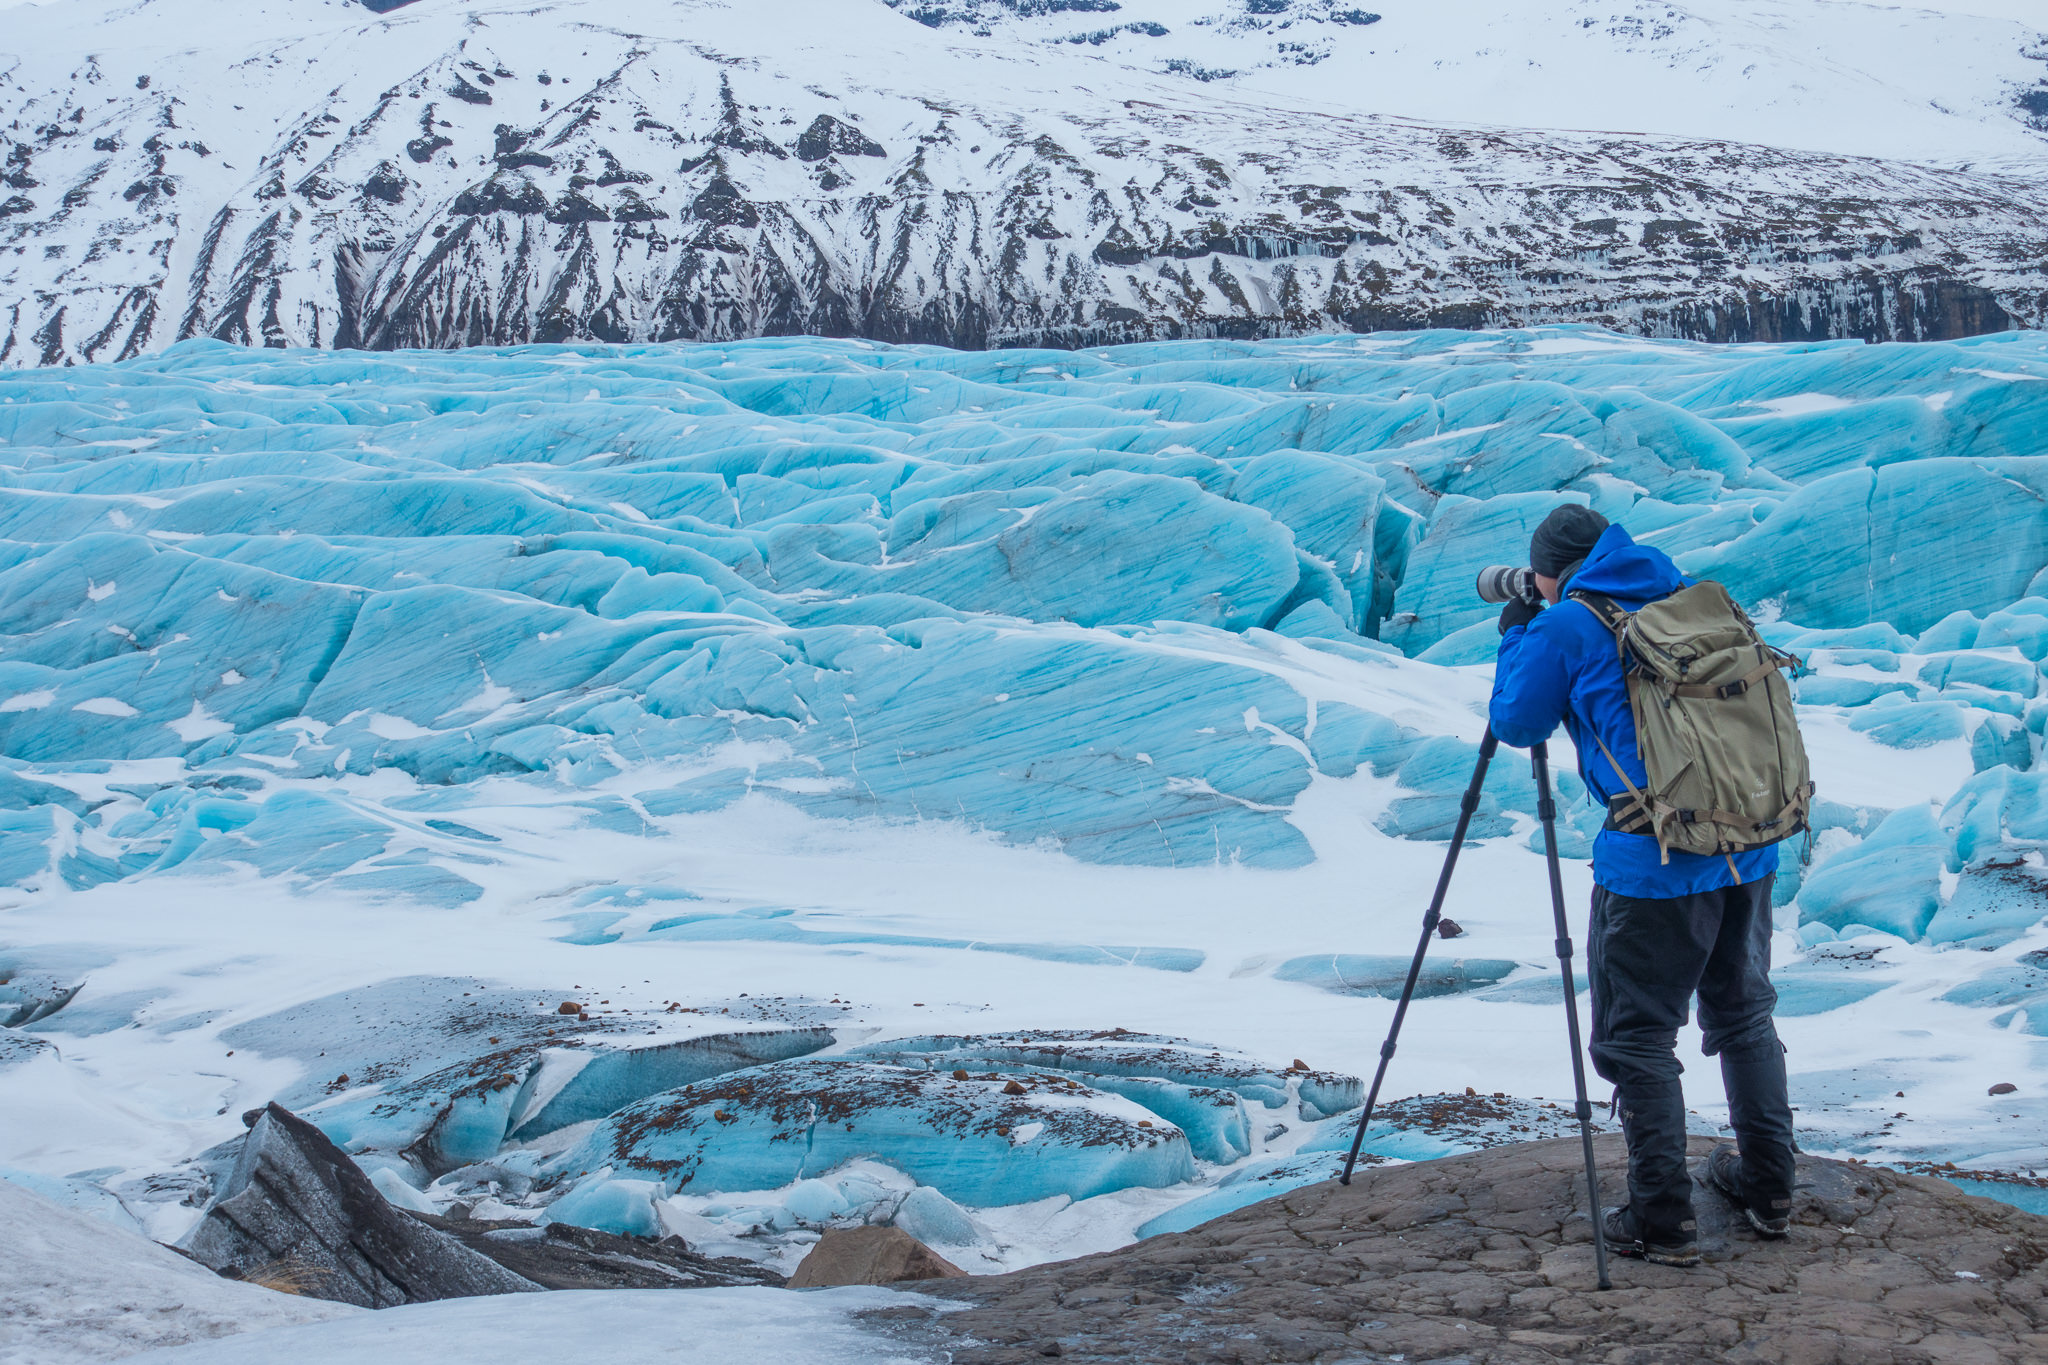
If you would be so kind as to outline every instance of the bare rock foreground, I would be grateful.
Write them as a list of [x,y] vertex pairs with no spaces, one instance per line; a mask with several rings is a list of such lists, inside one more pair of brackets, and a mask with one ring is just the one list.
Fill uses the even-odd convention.
[[[1796,1365],[2037,1365],[2048,1360],[2048,1219],[1962,1193],[1940,1180],[1803,1156],[1791,1239],[1760,1241],[1707,1186],[1697,1194],[1704,1265],[1685,1271],[1614,1258],[1612,1291],[1597,1292],[1579,1143],[1573,1139],[1523,1144],[1426,1163],[1362,1170],[1348,1189],[1328,1181],[1114,1252],[1004,1275],[919,1284],[919,1291],[972,1305],[938,1314],[923,1329],[947,1338],[955,1365],[993,1365],[1045,1359],[1134,1362],[1434,1362],[1485,1365],[1595,1360],[1613,1365],[1779,1362]],[[1618,1134],[1596,1140],[1604,1204],[1620,1202],[1626,1156]],[[1695,1177],[1711,1143],[1694,1139]]]

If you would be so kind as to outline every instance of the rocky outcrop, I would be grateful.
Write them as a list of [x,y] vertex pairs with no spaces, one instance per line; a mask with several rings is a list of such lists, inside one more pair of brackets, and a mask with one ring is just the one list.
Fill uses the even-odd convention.
[[222,1274],[303,1295],[373,1308],[467,1296],[532,1291],[541,1287],[389,1204],[357,1165],[315,1127],[273,1103],[257,1117],[230,1178],[203,1218],[179,1245],[195,1259]]
[[[1057,1356],[1071,1361],[1320,1362],[1402,1359],[1512,1365],[1573,1361],[1666,1365],[1796,1361],[1804,1365],[2020,1365],[2048,1358],[2048,1219],[1960,1193],[1947,1182],[1854,1164],[1801,1157],[1793,1233],[1786,1242],[1759,1241],[1704,1184],[1697,1194],[1705,1264],[1686,1271],[1614,1259],[1612,1292],[1596,1291],[1579,1144],[1571,1139],[1508,1146],[1438,1161],[1364,1170],[1349,1188],[1326,1181],[1195,1227],[1101,1255],[1000,1276],[929,1284],[923,1290],[972,1305],[936,1316],[928,1331],[952,1347],[958,1365],[998,1365]],[[1618,1135],[1596,1139],[1606,1203],[1619,1202],[1626,1159]],[[1695,1138],[1695,1159],[1713,1145]]]
[[546,1290],[675,1289],[757,1285],[779,1287],[784,1277],[762,1265],[737,1257],[708,1257],[689,1250],[683,1238],[671,1236],[654,1241],[558,1223],[539,1227],[528,1223],[448,1217],[412,1212],[410,1216]]

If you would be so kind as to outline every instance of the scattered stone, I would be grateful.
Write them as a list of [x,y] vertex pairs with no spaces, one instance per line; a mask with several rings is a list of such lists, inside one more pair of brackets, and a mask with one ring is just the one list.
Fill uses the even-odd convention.
[[1988,1091],[1989,1096],[1998,1096],[2015,1093],[2018,1088],[2014,1083],[2002,1082],[1991,1086]]
[[[956,1365],[1024,1365],[1057,1340],[1065,1359],[1080,1362],[1174,1361],[1178,1365],[1408,1360],[1513,1365],[1577,1362],[1882,1365],[2028,1365],[2048,1358],[2048,1219],[1961,1193],[1943,1180],[1801,1156],[1790,1239],[1764,1242],[1695,1174],[1703,1266],[1682,1270],[1613,1258],[1613,1293],[1596,1291],[1579,1140],[1573,1137],[1361,1171],[1349,1188],[1328,1182],[1299,1188],[1180,1233],[1163,1234],[1116,1251],[1012,1273],[922,1285],[919,1292],[971,1305],[933,1318],[926,1330]],[[1596,1137],[1604,1205],[1622,1200],[1626,1156],[1618,1133]],[[1696,1164],[1715,1144],[1693,1139]]]
[[1026,1088],[1019,1081],[1012,1079],[1003,1086],[1002,1093],[1013,1096],[1027,1094]]
[[802,1261],[788,1281],[788,1288],[810,1288],[843,1285],[873,1285],[967,1277],[965,1272],[938,1255],[902,1229],[890,1225],[828,1230]]
[[1446,940],[1464,936],[1465,932],[1457,922],[1448,918],[1440,918],[1437,928],[1438,937]]
[[411,1218],[456,1240],[530,1282],[547,1290],[676,1289],[758,1285],[780,1288],[784,1277],[757,1263],[736,1257],[713,1258],[691,1251],[682,1237],[672,1236],[653,1241],[559,1223],[539,1227],[523,1222],[469,1219],[466,1207],[458,1217],[452,1207],[446,1217],[412,1211]]
[[373,1308],[467,1296],[532,1291],[541,1287],[440,1231],[416,1221],[385,1200],[362,1170],[318,1129],[273,1102],[254,1122],[219,1198],[179,1245],[189,1256],[223,1275],[307,1296]]
[[557,1006],[557,1014],[562,1015],[580,1015],[583,1011],[583,1007],[575,1002],[564,1002]]

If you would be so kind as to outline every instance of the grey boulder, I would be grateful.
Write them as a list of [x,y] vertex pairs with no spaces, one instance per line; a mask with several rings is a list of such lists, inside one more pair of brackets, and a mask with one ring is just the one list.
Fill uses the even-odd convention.
[[213,1205],[179,1247],[220,1274],[307,1296],[374,1308],[460,1297],[536,1291],[541,1287],[386,1202],[361,1169],[320,1130],[273,1102],[254,1120],[233,1170]]

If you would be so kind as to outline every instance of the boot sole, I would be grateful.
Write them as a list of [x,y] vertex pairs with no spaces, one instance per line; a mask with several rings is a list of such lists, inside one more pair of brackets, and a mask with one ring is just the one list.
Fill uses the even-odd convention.
[[1702,1259],[1697,1252],[1685,1253],[1659,1251],[1637,1243],[1609,1243],[1609,1249],[1619,1256],[1642,1260],[1648,1263],[1678,1268],[1689,1268],[1698,1266]]
[[1744,1208],[1743,1212],[1752,1230],[1760,1237],[1766,1240],[1786,1240],[1789,1236],[1789,1220],[1774,1227],[1770,1221],[1764,1219],[1751,1210]]
[[1706,1182],[1734,1208],[1740,1210],[1752,1230],[1760,1237],[1766,1240],[1786,1240],[1789,1236],[1789,1220],[1775,1227],[1749,1208],[1744,1197],[1740,1192],[1732,1190],[1722,1181],[1716,1178],[1710,1165],[1705,1172]]

